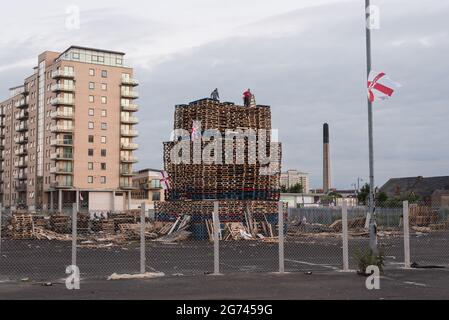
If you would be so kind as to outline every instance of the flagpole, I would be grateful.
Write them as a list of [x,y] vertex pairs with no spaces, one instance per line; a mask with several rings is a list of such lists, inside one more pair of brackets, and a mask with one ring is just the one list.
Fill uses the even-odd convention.
[[[372,102],[367,97],[368,109],[369,152],[369,183],[370,187],[369,196],[369,204],[370,222],[369,226],[370,240],[370,247],[373,252],[377,254],[377,241],[376,220],[374,206],[374,172],[373,129],[373,123]],[[367,80],[371,71],[371,32],[369,24],[370,14],[369,8],[370,6],[370,0],[365,0],[366,28],[366,49],[367,71]]]

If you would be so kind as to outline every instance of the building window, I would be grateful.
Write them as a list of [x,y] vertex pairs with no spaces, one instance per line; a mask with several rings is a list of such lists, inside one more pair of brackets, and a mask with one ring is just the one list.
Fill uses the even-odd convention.
[[154,193],[152,193],[152,201],[160,201],[160,193],[158,192]]
[[93,108],[89,108],[89,116],[94,116],[94,109]]
[[107,70],[102,70],[101,73],[101,77],[103,78],[107,78]]
[[104,57],[102,56],[98,56],[98,62],[102,62],[103,64],[104,60]]
[[101,123],[101,129],[103,130],[107,130],[107,123]]
[[94,97],[95,96],[91,95],[89,97],[89,102],[92,103],[94,102]]
[[106,149],[101,149],[101,155],[102,157],[106,157],[107,151],[106,153]]
[[88,162],[88,170],[93,170],[94,165],[93,162]]
[[93,183],[93,176],[88,176],[88,183],[91,184]]
[[101,170],[106,170],[106,163],[101,163]]
[[72,58],[76,60],[79,60],[80,57],[78,52],[73,52],[72,54]]
[[93,135],[89,135],[88,138],[88,142],[90,143],[94,143],[94,136]]
[[103,109],[101,111],[101,115],[102,117],[106,117],[107,115],[107,110]]
[[95,83],[93,82],[89,82],[89,88],[90,90],[94,90],[95,88]]
[[88,156],[93,156],[94,154],[94,150],[92,149],[88,149]]
[[118,65],[122,65],[123,61],[121,58],[116,58],[116,64]]
[[94,129],[94,122],[90,122],[92,121],[88,122],[88,128],[90,129]]
[[101,102],[102,104],[106,104],[107,102],[107,97],[106,96],[102,96],[101,98]]
[[101,87],[103,91],[107,91],[107,84],[106,83],[102,83]]
[[106,140],[106,136],[101,136],[101,142],[102,144],[106,144],[107,138]]
[[101,184],[105,184],[106,182],[106,177],[105,176],[101,176],[101,181],[100,179],[101,183]]
[[95,69],[89,69],[89,75],[91,76],[95,76]]

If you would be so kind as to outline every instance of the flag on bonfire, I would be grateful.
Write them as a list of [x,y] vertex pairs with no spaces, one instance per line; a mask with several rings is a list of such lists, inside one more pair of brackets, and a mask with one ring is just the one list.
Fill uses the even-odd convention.
[[396,88],[400,87],[401,85],[393,81],[383,72],[371,71],[369,75],[367,86],[368,86],[368,97],[370,102],[373,102],[377,100],[386,100],[394,94]]
[[197,139],[201,140],[201,121],[194,120],[192,125],[192,129],[191,140],[194,141]]
[[164,190],[169,190],[170,188],[170,183],[168,173],[166,171],[162,171],[161,173],[162,177],[162,179],[160,180],[163,186]]

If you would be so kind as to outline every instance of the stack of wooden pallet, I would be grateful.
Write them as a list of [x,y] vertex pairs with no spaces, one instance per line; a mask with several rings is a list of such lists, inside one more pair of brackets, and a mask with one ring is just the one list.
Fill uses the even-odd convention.
[[436,224],[438,221],[438,213],[433,210],[430,206],[411,205],[410,208],[410,223],[411,225],[420,226],[428,226],[432,224]]
[[12,218],[11,222],[12,228],[12,235],[13,239],[32,239],[34,236],[34,224],[33,220],[32,215],[13,215]]
[[[181,135],[173,140],[164,143],[164,168],[170,180],[170,187],[165,196],[166,202],[156,203],[155,210],[157,219],[172,221],[180,215],[190,215],[196,224],[210,219],[213,209],[213,204],[210,200],[218,201],[220,209],[220,221],[229,222],[245,222],[250,235],[256,236],[251,225],[253,221],[245,221],[245,212],[250,212],[255,220],[255,225],[263,229],[262,224],[268,229],[263,218],[264,214],[272,222],[278,213],[278,203],[280,195],[280,175],[282,151],[281,143],[271,143],[271,107],[261,105],[246,107],[210,99],[202,99],[186,105],[175,106],[174,127],[176,135],[183,130]],[[195,157],[195,148],[200,147],[202,152],[211,142],[203,136],[203,140],[191,139],[194,126],[197,129],[200,122],[202,135],[207,130],[214,130],[215,134],[220,134],[222,144],[215,148],[209,148],[211,156],[221,155],[221,161],[209,163]],[[244,137],[234,138],[237,133],[243,133]],[[266,235],[271,236],[270,232],[266,230]],[[262,157],[268,161],[261,161]]]
[[64,215],[55,214],[50,216],[50,228],[54,231],[58,233],[64,234],[72,232],[71,231],[71,219],[68,215]]

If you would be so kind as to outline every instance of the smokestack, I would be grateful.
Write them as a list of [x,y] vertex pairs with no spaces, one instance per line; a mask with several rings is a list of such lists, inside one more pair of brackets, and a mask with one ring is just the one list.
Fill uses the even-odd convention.
[[325,194],[328,193],[331,187],[330,174],[330,160],[329,139],[329,126],[326,122],[323,126],[323,190]]

